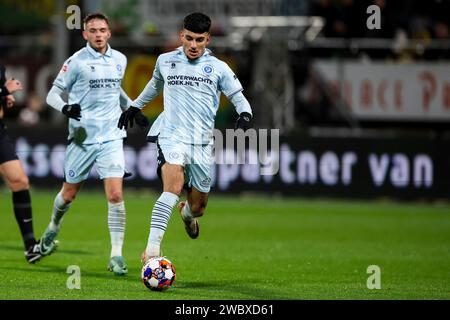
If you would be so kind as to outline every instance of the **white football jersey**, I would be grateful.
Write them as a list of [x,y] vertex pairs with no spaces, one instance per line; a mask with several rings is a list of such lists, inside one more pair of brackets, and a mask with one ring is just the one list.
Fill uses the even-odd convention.
[[[181,46],[174,51],[160,55],[157,60],[153,75],[154,80],[163,82],[164,98],[164,110],[150,131],[149,136],[158,133],[160,138],[168,138],[190,144],[204,144],[211,143],[213,134],[215,119],[219,106],[221,91],[229,98],[243,90],[241,83],[227,64],[213,56],[208,48],[203,55],[197,59],[192,61],[187,58]],[[133,103],[134,107],[142,108],[148,101],[145,97],[154,95],[145,91],[155,89],[148,85],[141,94]]]
[[120,107],[120,97],[121,85],[127,64],[127,58],[121,53],[108,47],[104,55],[96,51],[87,44],[86,47],[78,51],[65,62],[53,85],[68,93],[68,104],[79,104],[81,107],[81,116],[80,122],[69,118],[69,139],[73,138],[77,132],[85,131],[86,137],[82,144],[87,144],[100,143],[124,138],[126,134],[125,130],[118,129],[117,124],[122,111]]

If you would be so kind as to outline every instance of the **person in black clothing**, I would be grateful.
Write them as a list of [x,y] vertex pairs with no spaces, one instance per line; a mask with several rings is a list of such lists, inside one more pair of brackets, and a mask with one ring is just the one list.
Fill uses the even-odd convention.
[[39,260],[41,256],[37,242],[34,235],[32,220],[32,213],[31,200],[29,190],[29,183],[28,178],[16,154],[14,146],[7,133],[6,127],[3,120],[5,109],[13,106],[15,101],[13,94],[18,91],[23,90],[20,81],[13,79],[6,80],[4,66],[0,66],[0,174],[3,178],[7,186],[11,191],[15,216],[21,232],[25,248],[25,258],[29,263],[33,263]]

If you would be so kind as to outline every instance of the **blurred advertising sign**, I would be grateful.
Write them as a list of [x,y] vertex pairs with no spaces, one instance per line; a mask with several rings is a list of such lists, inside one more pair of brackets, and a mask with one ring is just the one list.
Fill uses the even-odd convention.
[[359,120],[378,121],[413,121],[424,122],[428,121],[445,122],[450,121],[450,63],[418,63],[405,65],[376,62],[371,63],[357,62],[346,62],[316,61],[314,65],[319,74],[329,81],[335,90],[340,90],[342,96],[353,113]]
[[[261,175],[261,164],[216,163],[212,165],[211,185],[213,193],[231,193],[254,192],[305,197],[380,198],[392,198],[408,200],[429,199],[450,199],[450,138],[434,139],[427,137],[389,137],[373,136],[357,137],[332,135],[332,136],[301,136],[280,137],[279,150],[271,154],[271,159],[279,163],[279,170],[273,175]],[[10,134],[15,142],[17,153],[33,185],[57,190],[62,182],[66,144],[66,130],[61,128],[39,127],[38,134],[35,128],[9,127]],[[151,188],[157,191],[161,190],[161,183],[157,176],[157,157],[155,144],[146,143],[145,132],[138,130],[130,135],[125,145],[125,159],[127,168],[134,176],[126,180],[125,187],[140,188]],[[86,187],[102,187],[96,171],[92,170]],[[235,159],[236,150],[230,149],[224,146],[223,153],[227,155],[226,159]]]

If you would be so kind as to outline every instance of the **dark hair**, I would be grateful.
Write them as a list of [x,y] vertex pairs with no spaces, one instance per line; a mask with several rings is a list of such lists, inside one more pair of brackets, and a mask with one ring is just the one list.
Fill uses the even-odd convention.
[[86,29],[86,25],[91,21],[96,19],[103,20],[105,21],[109,28],[109,20],[107,16],[101,13],[91,13],[93,14],[88,14],[84,19],[83,23],[84,29]]
[[195,12],[188,15],[184,18],[183,24],[183,28],[192,32],[196,33],[201,34],[201,33],[210,32],[211,22],[211,21],[210,17],[202,13]]

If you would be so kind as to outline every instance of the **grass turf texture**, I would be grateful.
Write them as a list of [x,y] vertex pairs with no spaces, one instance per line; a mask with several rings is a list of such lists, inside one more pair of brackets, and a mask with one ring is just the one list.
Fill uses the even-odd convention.
[[[177,210],[174,210],[163,244],[163,252],[176,266],[177,278],[173,287],[162,293],[149,291],[140,281],[141,264],[139,258],[147,242],[151,209],[156,199],[157,194],[126,191],[127,222],[124,250],[130,273],[124,277],[118,277],[107,271],[110,248],[107,224],[107,207],[103,193],[83,190],[65,217],[59,238],[60,246],[57,252],[34,265],[28,265],[24,259],[21,240],[12,210],[9,192],[3,189],[0,194],[0,299],[252,299],[450,299],[450,206],[446,204],[413,204],[382,202],[354,202],[323,200],[282,199],[263,197],[224,197],[217,193],[211,195],[206,215],[200,221],[200,237],[196,240],[189,239]],[[55,192],[34,191],[32,195],[36,236],[40,236],[48,223]],[[378,265],[381,269],[381,290],[369,290],[366,285],[368,265]],[[71,264],[81,268],[81,290],[68,290],[65,283],[70,275],[66,271]]]

